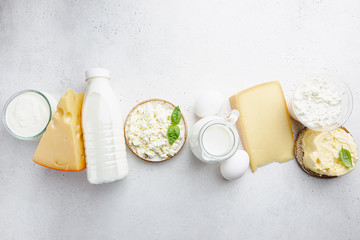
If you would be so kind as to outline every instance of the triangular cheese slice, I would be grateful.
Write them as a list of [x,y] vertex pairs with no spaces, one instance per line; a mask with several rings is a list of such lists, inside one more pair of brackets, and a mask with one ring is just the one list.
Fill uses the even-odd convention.
[[75,92],[71,89],[68,89],[64,96],[60,100],[57,107],[57,111],[53,115],[52,119],[48,125],[46,130],[43,135],[33,158],[34,162],[45,167],[57,170],[68,171],[81,171],[86,167],[85,159],[83,137],[81,122],[81,115],[84,93],[79,93]]

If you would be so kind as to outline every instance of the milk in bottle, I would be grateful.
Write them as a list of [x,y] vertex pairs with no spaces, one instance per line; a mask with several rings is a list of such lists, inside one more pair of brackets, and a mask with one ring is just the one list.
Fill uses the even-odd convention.
[[122,179],[128,175],[128,165],[125,146],[125,142],[123,132],[123,124],[117,99],[110,85],[110,78],[108,70],[103,68],[95,68],[88,70],[85,74],[87,83],[89,84],[85,94],[82,112],[82,123],[84,136],[87,170],[87,177],[89,182],[93,184],[98,184],[111,182]]

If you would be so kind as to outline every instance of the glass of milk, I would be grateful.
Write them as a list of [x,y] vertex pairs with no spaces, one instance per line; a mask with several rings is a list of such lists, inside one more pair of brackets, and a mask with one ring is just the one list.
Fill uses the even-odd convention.
[[5,129],[13,136],[22,140],[32,140],[34,141],[39,140],[51,119],[54,110],[56,106],[56,99],[50,95],[36,90],[23,90],[12,95],[5,104],[2,115],[2,119]]
[[240,113],[236,110],[233,110],[226,118],[218,116],[214,116],[206,117],[200,120],[194,125],[192,129],[189,137],[190,143],[190,147],[195,156],[201,161],[209,163],[220,162],[224,160],[228,159],[234,155],[238,148],[240,143],[240,139],[237,131],[234,125]]

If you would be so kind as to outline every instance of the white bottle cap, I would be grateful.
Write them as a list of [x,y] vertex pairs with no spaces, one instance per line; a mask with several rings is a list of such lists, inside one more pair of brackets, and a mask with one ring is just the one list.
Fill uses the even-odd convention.
[[88,70],[85,73],[86,80],[90,78],[99,77],[111,78],[110,77],[110,75],[108,70],[104,68],[92,68]]

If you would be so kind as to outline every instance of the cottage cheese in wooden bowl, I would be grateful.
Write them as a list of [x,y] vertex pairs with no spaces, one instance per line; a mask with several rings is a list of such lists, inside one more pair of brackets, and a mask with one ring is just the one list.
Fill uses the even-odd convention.
[[[180,111],[178,117],[179,123],[175,125],[172,119],[172,115],[176,106],[169,102],[161,99],[152,99],[141,102],[132,109],[127,118],[124,127],[126,143],[131,151],[137,156],[145,161],[154,162],[160,162],[168,160],[177,154],[181,150],[185,143],[187,135],[187,128],[185,120]],[[181,130],[177,139],[171,144],[168,136],[169,134],[169,127],[173,125],[177,129]]]

